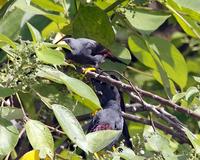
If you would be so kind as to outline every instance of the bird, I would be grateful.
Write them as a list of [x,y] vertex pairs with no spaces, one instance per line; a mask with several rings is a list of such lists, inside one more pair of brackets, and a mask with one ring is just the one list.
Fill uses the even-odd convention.
[[[119,89],[111,84],[106,83],[101,81],[94,78],[91,78],[90,80],[94,89],[95,92],[99,99],[101,105],[103,109],[108,108],[113,108],[111,104],[112,102],[114,106],[117,105],[120,109],[120,113],[121,111],[125,112],[125,106],[122,93]],[[123,126],[122,133],[123,137],[125,140],[125,142],[124,142],[126,146],[132,149],[133,148],[132,143],[130,140],[130,136],[129,134],[128,127],[125,121],[122,122],[124,123]],[[111,74],[109,76],[117,80],[119,79],[116,76]]]
[[121,97],[119,90],[114,86],[101,81],[94,78],[92,78],[90,79],[93,89],[94,87],[94,90],[96,94],[99,99],[101,105],[104,109],[104,107],[109,102],[107,101],[114,100],[119,104],[117,105],[120,105]]
[[[94,132],[102,130],[123,130],[124,120],[122,116],[122,114],[121,109],[119,105],[116,101],[112,100],[110,100],[104,108],[96,113],[96,114],[92,119],[89,124],[88,128],[88,132]],[[121,135],[119,135],[119,136],[115,138],[111,144],[108,146],[112,145],[111,146],[115,144]]]
[[84,65],[91,65],[95,68],[98,68],[100,64],[104,62],[106,60],[104,59],[109,59],[114,62],[123,63],[121,64],[127,65],[126,63],[120,60],[115,56],[112,54],[110,50],[106,48],[102,45],[91,39],[85,38],[76,38],[78,39],[72,38],[68,38],[64,37],[57,41],[56,44],[62,41],[63,42],[64,42],[70,46],[71,50],[64,48],[62,49],[64,50],[66,54],[66,58],[67,58],[77,63]]

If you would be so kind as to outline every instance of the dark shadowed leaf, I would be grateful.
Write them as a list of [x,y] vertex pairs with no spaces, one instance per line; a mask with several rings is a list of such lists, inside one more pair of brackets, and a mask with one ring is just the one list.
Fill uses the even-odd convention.
[[105,12],[99,8],[94,6],[81,6],[73,22],[73,33],[75,37],[85,37],[93,39],[105,46],[109,46],[114,40],[114,33],[111,25],[107,16]]
[[25,126],[26,132],[29,140],[32,146],[35,150],[40,150],[40,158],[44,158],[48,155],[49,157],[53,158],[54,152],[54,143],[52,135],[50,131],[47,127],[47,126],[40,122],[41,121],[33,120],[29,119],[26,123]]
[[0,97],[7,97],[15,93],[15,91],[13,89],[9,88],[5,88],[0,86]]

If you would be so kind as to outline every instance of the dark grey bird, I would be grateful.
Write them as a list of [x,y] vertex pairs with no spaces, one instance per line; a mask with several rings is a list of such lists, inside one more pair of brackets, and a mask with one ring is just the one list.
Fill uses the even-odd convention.
[[[119,105],[116,101],[112,100],[110,100],[107,104],[103,110],[98,111],[96,115],[95,115],[90,123],[88,128],[88,132],[94,132],[102,130],[123,130],[124,120],[122,116],[121,109]],[[111,145],[114,145],[117,140],[119,139],[120,135],[114,139]]]
[[[106,108],[110,107],[111,109],[113,108],[111,104],[111,103],[116,104],[113,106],[118,106],[120,109],[120,113],[121,111],[125,112],[125,106],[123,98],[122,92],[117,89],[118,88],[110,84],[103,82],[102,82],[99,80],[93,78],[91,79],[90,79],[95,92],[97,95],[100,101],[101,106],[105,109]],[[132,144],[130,140],[130,136],[129,134],[128,127],[125,121],[122,122],[124,122],[123,127],[123,132],[122,130],[123,137],[125,140],[125,145],[130,148],[133,148]],[[118,79],[116,76],[112,75],[109,76],[113,77],[111,78]],[[109,112],[108,114],[110,114]]]
[[111,51],[95,41],[87,38],[76,38],[78,39],[72,38],[63,38],[56,43],[58,43],[61,41],[63,41],[68,44],[71,48],[71,51],[64,48],[63,49],[66,53],[66,58],[70,59],[77,63],[79,63],[85,65],[91,65],[95,67],[96,68],[98,68],[100,64],[104,62],[106,58],[109,59],[114,62],[116,62],[121,63],[125,65],[127,64],[120,60],[111,53]]

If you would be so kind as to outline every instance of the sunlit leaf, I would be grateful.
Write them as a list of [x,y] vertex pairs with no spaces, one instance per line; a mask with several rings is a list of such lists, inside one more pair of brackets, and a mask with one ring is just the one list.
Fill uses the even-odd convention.
[[4,42],[14,48],[16,48],[16,44],[10,39],[6,36],[0,33],[0,42]]
[[40,49],[36,50],[36,54],[39,60],[45,63],[50,64],[57,65],[61,65],[65,63],[65,57],[63,53],[57,50],[56,50],[46,47],[44,44]]
[[200,77],[194,76],[193,75],[194,80],[199,83],[200,83]]
[[115,140],[118,139],[122,131],[120,130],[101,130],[103,131],[98,131],[89,133],[86,135],[88,146],[88,150],[93,153],[97,152],[101,150],[110,144]]
[[41,41],[41,39],[42,39],[39,31],[29,23],[27,23],[29,30],[30,30],[33,42],[36,42],[34,43]]
[[13,12],[8,12],[6,16],[4,18],[0,19],[0,33],[1,33],[10,38],[13,39],[17,37],[19,35],[21,26],[21,21],[25,13],[21,10],[17,8],[16,8],[11,11]]
[[165,20],[169,18],[170,16],[171,15],[158,11],[154,11],[147,9],[139,9],[135,8],[137,9],[125,10],[125,16],[132,26],[137,29],[142,33],[147,34],[149,34],[157,29],[161,24],[165,22]]
[[179,9],[180,11],[181,9],[178,4],[174,3],[176,2],[172,0],[167,0],[166,2],[168,3],[164,3],[167,8],[172,12],[174,17],[175,17],[177,21],[185,32],[189,35],[195,38],[200,38],[200,30],[199,26],[196,21],[186,14],[179,13]]
[[47,10],[55,11],[60,12],[64,12],[64,11],[63,7],[57,4],[52,2],[53,1],[47,0],[41,0],[43,1],[39,0],[31,0],[32,2],[33,3],[38,6],[39,6],[44,9]]
[[39,156],[40,158],[44,158],[48,155],[49,157],[53,158],[54,154],[54,143],[53,138],[49,129],[42,123],[40,121],[34,120],[29,119],[26,123],[25,126],[26,132],[29,140],[34,150],[40,150]]
[[[182,88],[184,88],[186,84],[187,80],[187,66],[183,56],[182,55],[175,46],[170,43],[167,41],[157,37],[151,37],[148,41],[149,45],[155,54],[150,53],[150,49],[148,48],[147,47],[142,37],[136,36],[131,36],[129,39],[129,46],[132,52],[138,59],[140,61],[145,65],[156,70],[157,71],[161,74],[161,69],[165,72],[166,72],[167,76],[173,80],[178,85]],[[166,86],[166,83],[162,83],[165,84]],[[179,76],[176,75],[179,74]],[[160,70],[159,68],[160,65]]]
[[181,92],[183,93],[178,93],[173,96],[172,101],[175,103],[179,102],[181,99],[185,97],[185,92]]
[[58,120],[59,123],[63,130],[70,139],[75,143],[82,149],[86,152],[88,152],[87,145],[87,143],[85,135],[83,129],[82,130],[81,126],[78,121],[70,110],[63,106],[57,104],[53,104],[55,105],[52,105],[52,108],[57,120]]
[[48,67],[44,66],[46,67],[41,68],[39,72],[38,71],[38,76],[51,80],[57,83],[65,84],[69,90],[73,92],[75,94],[74,97],[79,101],[92,110],[96,110],[101,108],[100,103],[95,93],[94,92],[88,85],[81,81],[75,78],[67,76],[67,75],[55,69]]
[[0,155],[6,155],[13,150],[16,145],[18,141],[19,132],[18,132],[17,128],[12,125],[12,123],[5,119],[1,118],[0,119],[0,145],[1,143],[0,148]]
[[188,88],[185,94],[185,97],[186,101],[190,101],[191,103],[191,101],[194,97],[195,96],[199,94],[200,93],[198,89],[195,87],[192,87]]
[[195,149],[196,153],[200,154],[200,135],[199,134],[197,135],[193,134],[191,131],[186,128],[183,128],[187,136]]
[[174,154],[175,149],[171,146],[171,144],[169,140],[163,136],[158,133],[160,132],[154,132],[152,127],[150,126],[145,126],[145,127],[143,135],[146,141],[145,144],[145,148],[149,151],[161,152],[163,156],[166,160],[178,160],[178,156]]

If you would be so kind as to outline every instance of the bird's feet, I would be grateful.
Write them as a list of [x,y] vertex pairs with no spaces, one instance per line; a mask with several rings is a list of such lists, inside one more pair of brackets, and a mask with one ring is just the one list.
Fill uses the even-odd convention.
[[96,114],[96,113],[100,111],[100,109],[98,109],[94,111],[90,114],[94,117]]
[[89,68],[85,68],[83,71],[84,74],[86,74],[91,71],[96,71],[96,68],[90,67]]

